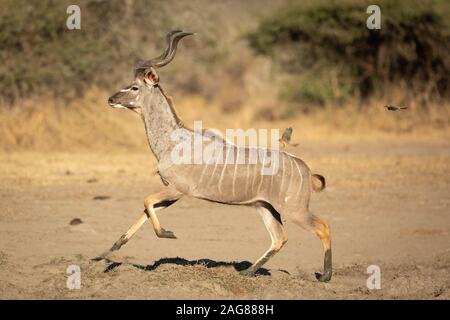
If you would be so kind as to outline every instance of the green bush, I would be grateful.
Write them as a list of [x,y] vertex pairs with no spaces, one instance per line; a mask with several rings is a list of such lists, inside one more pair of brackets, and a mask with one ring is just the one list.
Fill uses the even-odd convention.
[[[405,83],[414,94],[424,92],[436,100],[449,98],[450,48],[449,5],[444,1],[392,1],[384,0],[377,2],[381,9],[382,24],[380,30],[370,30],[366,28],[367,10],[368,3],[351,1],[313,4],[309,6],[299,5],[286,8],[261,21],[256,29],[246,35],[250,47],[258,54],[269,56],[286,71],[296,77],[295,84],[282,92],[281,97],[290,100],[302,100],[306,102],[322,105],[330,101],[339,102],[350,96],[357,96],[363,99],[385,92],[400,83]],[[335,79],[334,83],[328,79]]]
[[[152,19],[148,19],[150,8],[148,1],[136,0],[133,7],[134,12],[128,12],[126,1],[114,0],[106,1],[82,0],[77,2],[81,9],[81,30],[68,30],[66,26],[67,8],[73,1],[65,0],[61,1],[47,0],[34,1],[20,0],[1,0],[0,5],[0,36],[1,50],[0,79],[1,97],[9,102],[38,93],[50,93],[63,96],[75,94],[94,84],[101,86],[117,82],[124,73],[131,74],[130,62],[136,61],[138,56],[131,46],[122,45],[128,43],[130,34],[141,27],[150,28]],[[145,30],[141,30],[139,36],[145,40]]]

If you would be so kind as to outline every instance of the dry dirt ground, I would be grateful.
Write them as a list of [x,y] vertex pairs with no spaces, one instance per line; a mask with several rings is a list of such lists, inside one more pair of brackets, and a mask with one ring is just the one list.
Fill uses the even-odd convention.
[[[316,141],[303,143],[300,148],[289,150],[303,158],[313,170],[326,176],[329,185],[323,193],[313,195],[311,206],[313,211],[331,225],[333,236],[334,277],[330,283],[318,283],[313,274],[322,268],[322,251],[320,241],[313,235],[286,222],[289,242],[265,267],[257,277],[243,277],[236,271],[256,259],[268,248],[270,241],[259,215],[250,208],[235,206],[230,207],[192,199],[183,199],[159,214],[162,225],[177,234],[178,240],[158,239],[148,222],[127,245],[112,256],[112,262],[89,260],[110,247],[140,214],[145,196],[158,190],[162,184],[153,173],[155,163],[149,151],[139,154],[123,152],[97,154],[79,153],[16,153],[0,155],[0,299],[63,299],[185,299],[207,298],[236,299],[450,299],[450,143],[443,141],[419,141],[395,139],[379,139],[369,143]],[[369,290],[366,285],[368,265],[378,265],[381,270],[381,290]],[[81,289],[67,289],[67,267],[77,264],[81,269]],[[73,218],[81,218],[82,224],[70,225]]]

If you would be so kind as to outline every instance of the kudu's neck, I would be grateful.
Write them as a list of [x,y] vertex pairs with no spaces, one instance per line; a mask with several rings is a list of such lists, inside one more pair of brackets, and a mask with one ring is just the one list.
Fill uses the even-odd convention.
[[184,128],[183,124],[177,115],[168,97],[164,93],[161,87],[157,86],[152,88],[150,93],[145,96],[141,115],[143,119],[148,140],[151,150],[159,161],[164,154],[171,151],[175,144],[171,139],[171,134],[176,130]]

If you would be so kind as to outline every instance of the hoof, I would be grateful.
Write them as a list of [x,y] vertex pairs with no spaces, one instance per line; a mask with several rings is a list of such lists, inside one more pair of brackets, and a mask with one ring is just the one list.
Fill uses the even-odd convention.
[[158,234],[157,232],[157,235],[158,237],[163,238],[173,239],[177,239],[177,238],[173,232],[168,230],[162,229],[161,230]]
[[332,274],[331,272],[326,272],[323,274],[322,274],[318,272],[316,272],[315,275],[318,281],[323,282],[327,282],[331,280]]
[[96,257],[92,258],[91,261],[95,261],[96,262],[104,260],[107,260],[107,258],[111,251],[107,251],[101,254]]
[[105,258],[102,256],[98,256],[90,259],[92,260],[90,261],[94,261],[97,262],[102,260]]
[[255,276],[255,271],[253,269],[249,268],[250,269],[247,269],[239,271],[239,273],[240,275],[250,277]]

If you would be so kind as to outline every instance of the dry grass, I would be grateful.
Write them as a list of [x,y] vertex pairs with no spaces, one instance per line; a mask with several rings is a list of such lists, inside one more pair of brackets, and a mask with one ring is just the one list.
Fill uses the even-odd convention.
[[[416,104],[409,105],[409,109],[396,112],[388,112],[383,107],[383,103],[372,101],[363,106],[351,104],[338,108],[328,107],[310,114],[302,114],[286,119],[276,119],[272,121],[258,119],[256,115],[264,105],[262,101],[274,101],[273,97],[267,98],[260,92],[232,111],[224,111],[219,102],[208,102],[205,98],[198,96],[177,97],[176,93],[171,93],[174,97],[177,111],[188,126],[192,126],[194,120],[203,120],[203,127],[216,128],[223,131],[227,128],[281,128],[290,126],[294,128],[293,140],[299,142],[329,139],[335,140],[353,138],[360,140],[374,140],[380,137],[419,140],[446,140],[450,134],[450,105],[431,106],[426,109]],[[26,151],[123,150],[133,151],[142,150],[147,147],[143,125],[138,116],[131,112],[109,108],[105,102],[109,93],[93,88],[80,99],[65,103],[47,97],[25,101],[11,109],[0,108],[0,149],[6,152],[15,151]],[[276,111],[277,106],[271,105]]]
[[95,89],[88,92],[82,99],[65,104],[49,98],[28,100],[10,110],[0,107],[0,130],[2,137],[0,148],[6,151],[21,150],[34,150],[45,151],[56,150],[63,151],[77,149],[107,149],[113,147],[132,148],[145,143],[145,139],[139,139],[143,134],[136,128],[141,128],[139,120],[131,113],[118,114],[106,105],[107,93]]

